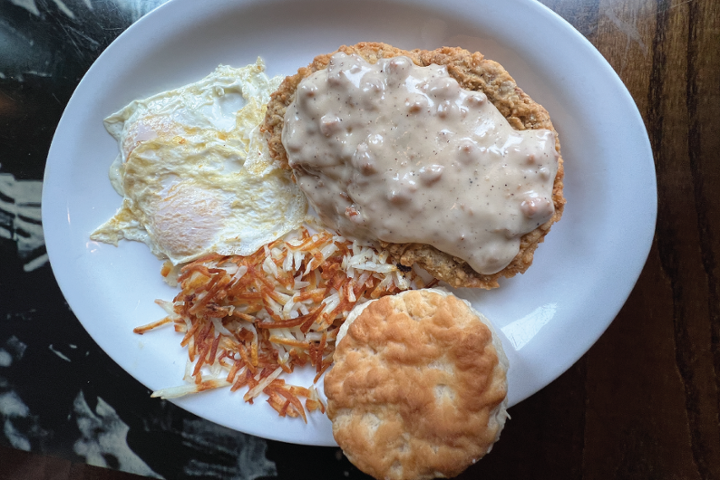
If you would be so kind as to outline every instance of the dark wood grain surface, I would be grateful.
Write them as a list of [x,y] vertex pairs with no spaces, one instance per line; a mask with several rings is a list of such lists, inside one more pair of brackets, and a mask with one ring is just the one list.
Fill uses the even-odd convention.
[[[720,367],[720,96],[720,3],[716,0],[547,0],[543,2],[575,26],[606,58],[627,86],[646,124],[656,163],[659,207],[655,239],[645,268],[627,303],[601,339],[572,368],[540,392],[510,410],[512,417],[493,452],[459,478],[513,479],[720,479],[719,377]],[[17,454],[6,447],[0,453],[0,478],[127,478],[117,472],[104,474],[93,467],[63,463],[58,469],[45,455]],[[302,474],[289,472],[285,478],[313,478]]]
[[[548,6],[570,21],[595,45],[620,76],[636,102],[647,127],[655,158],[658,188],[658,219],[654,244],[642,274],[628,302],[603,337],[573,369],[525,405],[536,416],[549,415],[562,433],[556,454],[541,446],[558,464],[557,477],[597,479],[616,478],[656,478],[701,479],[720,478],[720,430],[718,426],[718,373],[720,369],[720,301],[718,280],[720,247],[720,120],[720,3],[713,1],[636,1],[621,2],[569,1],[547,2]],[[562,397],[564,389],[581,402],[545,409],[544,405]],[[565,463],[575,475],[562,468]]]

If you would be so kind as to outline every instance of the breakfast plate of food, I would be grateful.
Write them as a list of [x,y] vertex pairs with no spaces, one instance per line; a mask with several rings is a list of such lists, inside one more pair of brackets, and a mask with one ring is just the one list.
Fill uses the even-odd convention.
[[[431,449],[440,460],[426,471],[450,475],[490,450],[507,418],[506,409],[541,389],[577,361],[607,328],[629,295],[648,255],[656,217],[655,171],[645,128],[633,100],[611,67],[583,36],[541,4],[528,0],[477,3],[416,1],[355,2],[322,0],[210,1],[172,0],[138,21],[106,49],[81,81],[60,121],[48,156],[43,195],[43,223],[51,266],[68,303],[91,336],[121,366],[155,393],[206,419],[253,435],[300,444],[341,446],[354,463],[375,476],[420,478],[426,475],[388,457],[369,456],[359,437],[392,444],[400,457]],[[430,438],[462,437],[464,458],[455,458]],[[418,431],[409,412],[438,420]]]

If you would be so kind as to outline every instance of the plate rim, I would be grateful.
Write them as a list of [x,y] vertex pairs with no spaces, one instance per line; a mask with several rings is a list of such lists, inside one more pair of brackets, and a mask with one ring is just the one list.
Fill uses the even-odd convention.
[[[614,84],[614,88],[623,96],[623,102],[631,105],[632,123],[640,127],[644,135],[640,139],[643,161],[648,161],[652,177],[650,196],[652,209],[647,216],[653,218],[645,231],[646,238],[639,241],[644,247],[642,254],[637,257],[638,268],[630,275],[635,277],[628,285],[622,299],[611,310],[610,321],[574,349],[582,352],[571,362],[547,377],[549,381],[543,381],[544,385],[551,383],[574,364],[599,338],[613,321],[631,293],[650,252],[657,219],[657,193],[656,176],[652,150],[645,125],[635,102],[627,88],[612,67],[597,49],[569,23],[546,6],[535,0],[511,0],[516,4],[529,8],[552,24],[563,28],[566,35],[571,35],[576,48],[583,48],[603,70]],[[135,36],[152,27],[164,13],[173,12],[191,11],[198,5],[192,0],[170,0],[154,9],[134,23],[113,41],[98,57],[80,81],[67,105],[59,122],[49,150],[43,181],[43,189],[41,205],[43,226],[52,224],[49,217],[57,212],[57,205],[53,205],[50,196],[56,187],[54,183],[53,170],[58,167],[56,158],[62,158],[62,147],[63,139],[59,137],[67,128],[72,110],[89,82],[102,72],[105,62]],[[62,255],[55,232],[51,229],[46,232],[46,245],[53,274],[73,313],[100,348],[105,350],[85,322],[76,312],[77,300],[68,298],[65,272],[57,270],[58,258]],[[229,0],[217,0],[207,9],[220,11],[225,8],[242,9],[264,2],[257,0],[233,1]],[[430,9],[438,9],[434,2],[426,0],[411,2],[396,0],[388,3],[415,5],[420,5]],[[291,441],[283,437],[255,431],[249,433],[274,440]],[[450,9],[464,4],[463,0],[449,0],[444,3]],[[116,358],[108,353],[113,360],[143,385],[146,385],[134,375]],[[202,414],[192,410],[182,401],[174,401],[181,407],[205,418]],[[283,3],[288,0],[265,0],[265,3]],[[327,443],[304,443],[310,445],[332,445]],[[520,402],[539,390],[519,398]]]

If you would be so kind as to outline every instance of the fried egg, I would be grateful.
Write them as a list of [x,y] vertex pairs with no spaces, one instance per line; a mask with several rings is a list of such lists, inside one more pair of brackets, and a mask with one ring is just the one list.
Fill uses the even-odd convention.
[[110,179],[114,188],[123,198],[121,207],[111,219],[92,233],[91,239],[116,245],[122,239],[145,242],[159,259],[168,259],[175,265],[188,262],[212,252],[224,255],[248,255],[270,242],[301,225],[307,214],[307,203],[303,194],[292,180],[290,172],[272,161],[259,129],[270,95],[280,84],[282,77],[267,78],[262,61],[259,57],[257,62],[242,68],[220,66],[201,81],[130,103],[123,109],[105,119],[106,130],[118,141],[120,152],[110,169]]

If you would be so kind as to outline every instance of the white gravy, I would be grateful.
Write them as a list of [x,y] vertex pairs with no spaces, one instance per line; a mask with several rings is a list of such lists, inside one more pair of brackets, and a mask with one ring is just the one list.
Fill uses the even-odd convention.
[[296,100],[288,107],[284,120],[283,143],[300,186],[323,221],[344,235],[366,241],[380,240],[392,243],[424,243],[466,261],[474,270],[482,274],[495,273],[509,264],[519,251],[520,237],[549,220],[553,214],[552,190],[558,164],[554,133],[548,130],[515,130],[483,93],[462,89],[444,66],[417,67],[407,56],[382,59],[373,66],[358,56],[335,53],[326,70],[321,70],[304,79],[298,87]]

